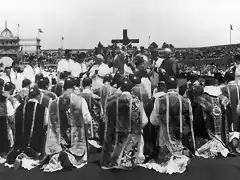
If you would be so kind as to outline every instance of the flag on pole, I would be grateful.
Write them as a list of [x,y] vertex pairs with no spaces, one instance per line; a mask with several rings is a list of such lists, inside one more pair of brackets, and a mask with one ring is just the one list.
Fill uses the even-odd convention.
[[230,25],[230,30],[233,30],[232,25]]
[[62,37],[62,40],[64,40],[64,37]]
[[38,29],[39,33],[43,33],[43,32],[40,28]]

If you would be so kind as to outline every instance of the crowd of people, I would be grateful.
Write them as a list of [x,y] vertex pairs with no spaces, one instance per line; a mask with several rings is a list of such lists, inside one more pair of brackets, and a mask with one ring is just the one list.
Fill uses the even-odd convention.
[[14,61],[11,67],[1,67],[0,80],[0,87],[1,91],[0,98],[0,163],[16,170],[20,168],[30,169],[39,167],[45,172],[53,172],[65,169],[80,168],[86,165],[91,154],[91,149],[96,149],[101,155],[99,161],[102,168],[107,170],[114,169],[130,170],[138,166],[154,170],[160,173],[183,173],[192,158],[211,158],[240,156],[239,139],[240,126],[239,122],[240,110],[239,86],[240,68],[234,63],[221,73],[213,71],[214,75],[206,77],[204,81],[200,81],[200,75],[190,67],[186,83],[179,85],[177,78],[177,60],[172,55],[172,51],[168,48],[164,50],[163,57],[159,57],[153,49],[149,56],[140,51],[130,56],[125,48],[117,48],[112,59],[100,51],[89,56],[79,55],[73,56],[70,50],[66,50],[57,65],[56,69],[44,67],[44,61],[36,57],[29,57],[29,63],[22,70],[18,61]]
[[207,47],[195,48],[188,48],[176,49],[176,55],[179,60],[191,59],[196,60],[218,60],[222,59],[226,57],[232,57],[236,55],[239,55],[240,51],[240,44],[234,44],[230,45],[214,46]]
[[[185,60],[220,60],[226,57],[234,57],[239,55],[240,53],[240,44],[231,44],[233,45],[212,46],[208,47],[190,48],[175,48],[171,45],[170,44],[170,48],[172,51],[172,56],[173,56],[180,61]],[[46,50],[42,50],[41,53],[37,54],[37,55],[33,53],[21,52],[18,58],[19,62],[26,62],[34,56],[38,56],[38,58],[45,60],[47,63],[52,64],[57,64],[58,60],[61,58],[64,53],[65,52],[61,49],[56,50],[58,51],[53,51],[53,52]],[[75,55],[85,54],[83,55],[86,57],[91,57],[95,54],[99,53],[99,51],[103,54],[108,58],[114,58],[115,54],[115,50],[117,46],[118,45],[114,44],[110,46],[104,47],[99,41],[99,43],[95,49],[84,52],[81,52],[76,50]],[[158,48],[157,44],[153,42],[146,50],[143,46],[139,49],[135,47],[133,47],[131,51],[128,51],[129,56],[133,56],[138,50],[142,51],[145,51],[145,55],[149,57],[149,52],[150,52],[152,48]],[[161,55],[161,51],[160,50],[159,55]],[[71,57],[74,58],[75,56]]]

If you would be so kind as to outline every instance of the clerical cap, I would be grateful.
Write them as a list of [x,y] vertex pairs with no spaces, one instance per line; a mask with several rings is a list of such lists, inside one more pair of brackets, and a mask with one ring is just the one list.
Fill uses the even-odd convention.
[[127,79],[126,79],[122,81],[121,85],[121,89],[124,93],[124,91],[130,92],[133,86],[133,84]]
[[229,71],[227,71],[224,76],[224,80],[228,82],[233,81],[235,79],[235,75],[233,71],[231,70]]
[[46,77],[44,77],[38,81],[38,86],[40,89],[44,89],[45,87],[49,85],[50,82],[48,78]]
[[64,81],[64,89],[72,89],[74,87],[74,83],[73,79],[69,77],[70,78],[66,78]]
[[129,74],[129,79],[134,85],[139,84],[141,84],[141,79],[140,75],[135,73],[136,74]]
[[112,82],[113,77],[112,76],[111,74],[106,74],[103,79],[103,83],[108,82]]
[[170,76],[171,77],[167,77],[169,78],[165,81],[167,89],[176,89],[177,87],[177,82],[175,78]]

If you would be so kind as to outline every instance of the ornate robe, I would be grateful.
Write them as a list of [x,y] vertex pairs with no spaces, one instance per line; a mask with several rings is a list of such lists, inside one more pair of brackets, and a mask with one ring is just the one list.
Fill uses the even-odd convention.
[[156,142],[159,149],[158,155],[154,159],[143,165],[143,167],[156,170],[158,172],[171,174],[176,172],[180,173],[184,172],[189,161],[189,158],[194,151],[195,147],[195,143],[193,127],[193,119],[191,103],[189,99],[183,97],[173,90],[171,90],[163,96],[156,98],[152,114],[151,115],[150,120],[152,124],[159,127],[158,137]]
[[149,98],[148,92],[147,91],[144,87],[143,85],[139,84],[135,85],[132,89],[132,94],[138,97],[144,104],[148,102]]
[[64,83],[64,81],[60,80],[55,86],[55,87],[53,92],[57,95],[57,97],[61,96],[64,91],[63,89]]
[[53,93],[48,91],[40,90],[41,92],[41,94],[39,98],[39,103],[43,105],[44,107],[48,108],[50,103],[51,103],[51,101],[56,99],[58,97]]
[[126,169],[136,166],[144,160],[141,155],[142,137],[141,135],[142,129],[143,106],[137,97],[129,94],[124,94],[124,93],[120,96],[111,98],[107,106],[107,112],[108,118],[106,123],[106,127],[104,137],[103,147],[101,156],[100,163],[102,167],[107,169],[114,168]]
[[70,90],[66,90],[60,97],[56,99],[50,104],[49,111],[50,116],[49,121],[49,125],[48,127],[46,149],[45,147],[46,154],[50,156],[50,160],[48,164],[43,166],[44,172],[51,172],[58,171],[64,169],[70,169],[74,167],[79,168],[83,167],[87,162],[87,149],[86,138],[85,125],[82,108],[83,108],[83,99],[75,94]]
[[[100,140],[100,125],[103,121],[103,113],[100,101],[100,97],[95,94],[94,94],[90,92],[82,92],[77,94],[82,97],[86,100],[86,101],[88,105],[88,108],[92,117],[93,120],[88,129],[88,138],[89,140],[93,140],[95,145],[95,142],[99,142]],[[97,146],[94,147],[98,147],[98,144]],[[91,142],[93,141],[88,141]],[[92,142],[91,144],[93,145]]]
[[114,95],[114,94],[119,92],[120,93],[117,89],[107,84],[104,85],[94,91],[94,93],[100,97],[101,98],[100,102],[101,100],[101,104],[103,111],[103,121],[101,121],[99,125],[99,129],[100,143],[102,144],[104,137],[105,122],[107,117],[106,110],[107,106],[108,98]]
[[48,118],[48,113],[47,108],[38,103],[38,101],[34,99],[30,99],[27,103],[21,104],[17,109],[15,115],[16,119],[15,124],[15,143],[13,148],[8,154],[7,158],[7,162],[10,167],[14,166],[15,169],[17,169],[21,166],[29,170],[39,165],[40,161],[45,158],[45,151],[44,151],[46,136],[46,129]]
[[[198,102],[199,106],[198,110],[201,112],[195,120],[195,128],[197,136],[197,142],[196,140],[197,148],[197,154],[205,158],[212,158],[218,156],[218,153],[225,157],[226,157],[231,150],[229,145],[230,139],[230,123],[228,119],[226,111],[229,101],[225,96],[221,94],[221,91],[219,87],[212,87],[207,91],[205,91],[203,95],[199,97]],[[237,138],[239,138],[239,134],[238,136]]]
[[230,82],[225,86],[221,88],[223,95],[227,97],[229,100],[229,105],[227,109],[227,113],[229,121],[230,120],[232,120],[231,126],[231,130],[234,131],[240,131],[240,118],[237,114],[236,112],[237,106],[239,103],[239,97],[240,91],[239,93],[240,85],[237,85],[235,81],[231,81],[233,82]]

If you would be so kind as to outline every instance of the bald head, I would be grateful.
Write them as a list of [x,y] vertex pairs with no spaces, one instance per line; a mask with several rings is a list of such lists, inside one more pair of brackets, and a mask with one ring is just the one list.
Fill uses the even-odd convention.
[[172,52],[170,48],[165,48],[164,51],[164,57],[166,57],[166,58],[170,56],[171,52]]

